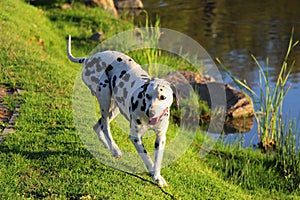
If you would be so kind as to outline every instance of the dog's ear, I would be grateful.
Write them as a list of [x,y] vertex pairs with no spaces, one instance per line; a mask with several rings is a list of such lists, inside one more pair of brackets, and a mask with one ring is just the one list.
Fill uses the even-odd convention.
[[170,85],[173,92],[173,98],[175,103],[175,107],[178,111],[179,110],[180,104],[180,96],[179,92],[176,87],[172,82]]

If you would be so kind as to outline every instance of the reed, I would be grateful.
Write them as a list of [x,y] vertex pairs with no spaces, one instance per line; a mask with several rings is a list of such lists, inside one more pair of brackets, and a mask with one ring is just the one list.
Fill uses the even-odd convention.
[[[256,112],[255,113],[255,118],[257,122],[257,132],[260,140],[258,147],[263,150],[264,153],[267,153],[266,163],[273,163],[277,171],[280,175],[279,187],[289,191],[299,190],[300,181],[299,177],[300,173],[299,133],[298,127],[300,116],[296,119],[292,119],[287,116],[283,120],[283,102],[290,88],[288,81],[296,61],[290,61],[290,57],[292,50],[298,43],[298,41],[294,42],[293,37],[293,31],[292,31],[287,50],[281,66],[281,69],[276,79],[276,83],[272,85],[270,81],[268,59],[266,59],[266,64],[265,69],[252,54],[252,57],[259,69],[259,89],[257,93],[253,91],[249,85],[233,76],[226,67],[222,65],[227,74],[230,76],[240,89],[249,93],[254,102]],[[220,64],[221,62],[217,59]]]
[[[298,41],[294,42],[293,39],[293,30],[289,42],[288,48],[281,66],[281,69],[276,79],[275,86],[270,83],[269,69],[269,65],[268,58],[266,60],[266,65],[264,68],[253,54],[251,56],[259,69],[259,82],[258,86],[259,90],[258,93],[252,90],[250,86],[246,83],[238,79],[232,75],[226,67],[222,65],[227,74],[229,75],[241,90],[247,90],[252,98],[254,102],[255,109],[256,111],[254,115],[257,123],[257,131],[260,142],[258,147],[262,148],[266,153],[269,150],[273,150],[279,145],[283,145],[279,141],[282,136],[282,125],[283,121],[282,117],[283,113],[283,102],[290,88],[288,81],[292,70],[295,64],[295,61],[290,62],[289,58],[293,48],[298,44]],[[216,60],[221,63],[218,59]]]

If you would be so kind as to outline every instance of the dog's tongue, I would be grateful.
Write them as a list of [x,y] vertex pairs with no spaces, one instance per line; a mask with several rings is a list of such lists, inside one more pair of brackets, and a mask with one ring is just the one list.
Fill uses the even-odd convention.
[[154,118],[149,118],[149,124],[152,125],[156,125],[158,122],[160,118],[161,117],[158,117]]

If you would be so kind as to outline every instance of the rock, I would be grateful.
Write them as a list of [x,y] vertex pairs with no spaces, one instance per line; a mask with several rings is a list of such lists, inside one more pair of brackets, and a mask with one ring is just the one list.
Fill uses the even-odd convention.
[[118,12],[117,11],[113,0],[82,0],[80,1],[84,1],[85,4],[89,6],[100,6],[104,9],[108,11],[116,16],[118,15]]
[[143,4],[141,0],[124,0],[120,1],[116,1],[116,5],[117,9],[142,9],[144,8]]
[[9,133],[14,132],[15,128],[14,126],[16,122],[16,120],[19,115],[19,111],[21,103],[20,99],[15,106],[13,110],[9,109],[7,105],[3,100],[5,98],[9,96],[9,97],[17,99],[19,94],[23,94],[25,92],[22,90],[20,90],[16,88],[12,88],[12,87],[8,85],[4,85],[0,84],[0,121],[2,122],[0,126],[0,144],[5,141],[5,138]]
[[[249,96],[227,84],[219,83],[215,82],[215,78],[208,76],[203,76],[199,73],[183,71],[179,71],[177,72],[171,72],[164,78],[173,84],[174,84],[176,88],[180,91],[179,94],[180,98],[186,98],[190,96],[191,90],[189,86],[196,92],[201,100],[206,101],[209,107],[211,108],[211,99],[213,99],[217,102],[213,102],[217,105],[221,105],[225,103],[218,97],[221,92],[225,90],[226,98],[226,117],[233,118],[238,118],[252,116],[254,113],[254,107],[252,102]],[[217,101],[220,99],[220,102]]]
[[215,79],[213,77],[206,75],[202,75],[199,73],[188,71],[179,71],[179,73],[190,83],[194,83],[192,82],[199,83],[204,83],[202,84],[209,82],[215,82]]
[[178,93],[179,97],[179,99],[185,98],[189,97],[191,92],[192,92],[192,88],[188,86],[190,86],[189,80],[188,80],[179,72],[172,72],[168,74],[163,78],[168,81],[173,85],[174,85],[177,93]]
[[91,35],[89,39],[93,41],[98,41],[102,39],[103,37],[104,39],[104,34],[101,32],[97,32],[95,33],[92,35]]
[[71,5],[67,3],[65,4],[64,4],[60,7],[64,10],[68,10],[71,9]]
[[223,85],[225,84],[214,82],[210,82],[208,83],[191,83],[191,84],[193,88],[199,96],[201,100],[203,100],[207,102],[210,108],[211,106],[211,99],[213,99],[217,102],[213,102],[217,105],[221,105],[224,103],[222,102],[218,102],[218,98],[217,96],[221,91],[225,89],[226,99],[226,116],[232,118],[236,118],[252,116],[254,113],[254,108],[253,104],[251,100],[247,95],[242,92],[237,90],[231,86],[227,84]]
[[244,93],[240,91],[237,90],[231,86],[227,84],[226,83],[225,88],[227,103],[227,116],[234,118],[239,118],[243,117],[252,116],[254,113],[254,108],[253,103],[250,97]]

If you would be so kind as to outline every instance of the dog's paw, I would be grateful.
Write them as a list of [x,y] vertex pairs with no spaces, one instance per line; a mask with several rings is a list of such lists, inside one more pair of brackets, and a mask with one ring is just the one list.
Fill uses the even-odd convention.
[[113,148],[111,152],[113,157],[120,158],[122,157],[122,153],[120,149],[118,147],[114,147],[116,148]]
[[157,176],[153,175],[152,178],[160,187],[167,187],[168,185],[164,178],[160,175],[155,175]]

